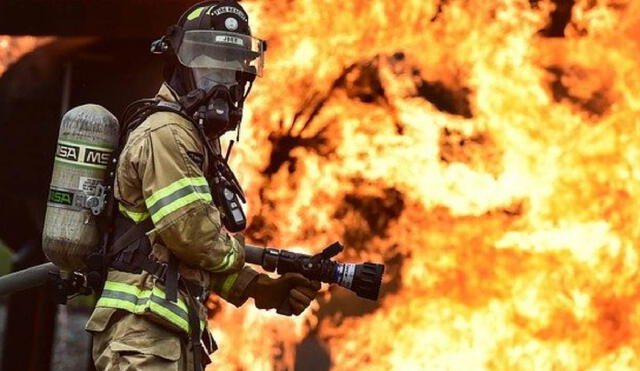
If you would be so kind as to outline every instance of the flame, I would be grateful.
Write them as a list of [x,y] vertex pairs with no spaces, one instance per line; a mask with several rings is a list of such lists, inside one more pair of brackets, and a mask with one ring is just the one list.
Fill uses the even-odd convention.
[[44,37],[22,36],[15,37],[0,35],[0,76],[5,72],[12,63],[16,62],[19,58],[45,43],[50,41],[51,37]]
[[[318,338],[314,351],[327,354],[333,370],[640,370],[638,242],[640,229],[640,119],[640,2],[627,0],[526,1],[522,0],[400,0],[340,1],[335,0],[243,1],[252,16],[255,34],[269,41],[266,76],[258,80],[247,103],[241,143],[233,154],[233,165],[247,191],[250,225],[245,236],[253,243],[316,252],[337,238],[347,246],[342,260],[385,262],[387,268],[381,300],[372,305],[339,288],[326,288],[320,301],[301,317],[287,318],[255,309],[250,302],[238,310],[216,299],[209,302],[212,328],[220,346],[210,370],[292,370],[303,338]],[[548,38],[543,34],[567,7],[571,3],[562,38]],[[6,63],[7,39],[0,37],[0,64]],[[301,359],[301,369],[319,362],[320,357]]]
[[558,7],[552,1],[304,1],[245,2],[257,24],[254,32],[269,41],[266,76],[258,81],[249,100],[241,147],[233,162],[248,190],[251,224],[246,235],[254,242],[315,252],[336,238],[348,246],[344,259],[384,261],[388,268],[382,300],[372,307],[340,289],[327,289],[319,305],[298,319],[283,319],[248,307],[229,311],[226,305],[211,318],[222,343],[212,369],[291,370],[296,347],[308,333],[317,338],[335,370],[446,370],[639,369],[638,253],[640,172],[635,165],[640,156],[640,3],[628,1],[575,1],[561,39],[542,35]]

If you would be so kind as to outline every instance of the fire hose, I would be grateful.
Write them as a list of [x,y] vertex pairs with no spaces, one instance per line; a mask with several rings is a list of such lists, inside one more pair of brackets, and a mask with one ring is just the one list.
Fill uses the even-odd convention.
[[49,262],[5,275],[5,276],[0,277],[0,296],[4,296],[16,292],[43,285],[49,280],[50,274],[58,274],[58,269],[54,264]]
[[[330,260],[344,249],[340,243],[335,242],[320,253],[315,255],[309,255],[271,248],[265,248],[249,245],[245,246],[246,262],[251,264],[258,265],[267,271],[282,274],[290,272],[300,273],[309,279],[331,284],[337,284],[354,292],[359,296],[371,300],[378,300],[384,265],[367,262],[358,264],[352,263],[342,263]],[[90,293],[82,274],[65,272],[61,273],[55,265],[49,262],[0,277],[0,297],[16,292],[43,285],[53,281],[56,289],[65,298],[75,293],[86,294]]]

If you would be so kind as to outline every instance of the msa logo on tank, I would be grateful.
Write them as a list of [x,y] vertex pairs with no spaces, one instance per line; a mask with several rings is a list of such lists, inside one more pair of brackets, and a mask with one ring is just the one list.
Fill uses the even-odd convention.
[[90,149],[85,152],[85,162],[91,164],[99,165],[103,165],[103,166],[108,164],[110,159],[110,152]]
[[56,161],[83,167],[106,169],[107,166],[111,158],[112,149],[90,145],[63,141],[59,141],[56,152]]
[[80,147],[73,145],[65,145],[58,143],[58,145],[56,153],[56,157],[76,162],[78,161],[80,153]]

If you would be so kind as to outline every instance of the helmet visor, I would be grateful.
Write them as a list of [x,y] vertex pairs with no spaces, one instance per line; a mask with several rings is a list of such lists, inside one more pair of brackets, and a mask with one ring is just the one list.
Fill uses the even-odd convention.
[[177,54],[178,59],[183,66],[190,68],[223,69],[246,72],[262,76],[262,72],[264,60],[263,41],[259,39],[246,35],[230,32],[211,30],[192,30],[185,32]]

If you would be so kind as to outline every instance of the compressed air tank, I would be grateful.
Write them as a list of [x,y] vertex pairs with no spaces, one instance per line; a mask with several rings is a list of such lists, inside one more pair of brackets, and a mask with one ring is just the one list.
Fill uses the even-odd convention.
[[98,245],[101,239],[97,224],[97,216],[102,212],[106,198],[105,189],[108,177],[107,170],[117,146],[119,137],[119,126],[116,117],[105,108],[94,104],[87,104],[69,110],[63,117],[61,122],[48,198],[43,237],[43,250],[48,259],[63,271],[85,271],[85,259]]

